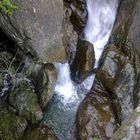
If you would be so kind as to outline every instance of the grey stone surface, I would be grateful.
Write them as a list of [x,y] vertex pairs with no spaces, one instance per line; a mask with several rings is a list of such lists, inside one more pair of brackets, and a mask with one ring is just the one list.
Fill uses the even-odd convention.
[[63,12],[63,0],[29,0],[31,1],[25,0],[12,0],[12,2],[16,4],[18,8],[13,12],[15,13],[11,16],[1,12],[0,19],[0,26],[7,35],[11,37],[17,44],[27,51],[28,51],[32,54],[36,55],[45,62],[60,62],[64,63],[66,60],[66,56],[65,47],[63,44],[63,34],[62,30]]

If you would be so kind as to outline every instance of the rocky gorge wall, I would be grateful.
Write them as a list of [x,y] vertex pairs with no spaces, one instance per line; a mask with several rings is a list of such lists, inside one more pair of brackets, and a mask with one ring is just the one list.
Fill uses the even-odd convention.
[[[0,139],[7,140],[56,140],[58,139],[52,130],[46,126],[42,126],[40,122],[43,117],[43,109],[48,103],[53,96],[57,75],[53,62],[59,62],[64,63],[67,59],[71,67],[71,74],[72,78],[75,82],[80,83],[89,75],[96,72],[96,76],[91,90],[84,100],[81,103],[77,112],[76,121],[76,133],[75,133],[77,140],[93,140],[93,138],[99,138],[103,140],[107,140],[112,137],[112,140],[123,139],[132,139],[139,140],[139,126],[137,125],[136,130],[129,128],[134,128],[139,120],[139,113],[138,109],[140,96],[139,94],[140,88],[140,52],[139,48],[140,32],[139,25],[140,27],[140,18],[139,14],[140,10],[140,0],[121,0],[116,21],[114,27],[111,37],[103,53],[100,61],[99,68],[95,71],[93,70],[94,52],[92,45],[88,42],[82,40],[84,37],[83,30],[85,26],[87,17],[86,4],[86,0],[40,0],[24,1],[14,0],[12,1],[19,7],[12,16],[8,15],[1,11],[0,18],[1,37],[0,42],[0,87],[1,91],[0,108]],[[123,133],[119,134],[121,130]],[[128,120],[124,123],[127,118]]]

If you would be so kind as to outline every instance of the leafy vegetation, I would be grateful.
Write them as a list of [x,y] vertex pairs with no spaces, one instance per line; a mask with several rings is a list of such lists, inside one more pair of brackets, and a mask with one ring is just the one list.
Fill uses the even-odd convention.
[[17,6],[10,1],[12,0],[0,0],[0,10],[4,11],[6,14],[11,15],[12,15],[15,9],[17,9]]

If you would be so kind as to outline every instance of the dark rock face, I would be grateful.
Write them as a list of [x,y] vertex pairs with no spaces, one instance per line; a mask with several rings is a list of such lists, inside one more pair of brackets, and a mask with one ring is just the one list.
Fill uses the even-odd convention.
[[78,140],[93,140],[94,137],[96,137],[100,138],[104,140],[108,140],[112,135],[115,129],[115,118],[111,105],[111,101],[104,88],[99,81],[95,80],[94,85],[90,93],[84,100],[80,106],[77,113],[76,124],[76,136]]
[[74,27],[74,30],[79,34],[81,33],[85,26],[86,22],[87,13],[86,6],[86,1],[84,0],[64,0],[64,2],[67,6],[71,10],[70,21]]
[[13,16],[9,16],[3,13],[1,13],[0,20],[0,26],[7,35],[26,51],[34,55],[35,55],[46,63],[47,62],[60,62],[64,63],[66,60],[66,56],[65,47],[62,40],[63,36],[62,28],[63,14],[63,0],[49,0],[37,1],[39,0],[27,1],[13,0],[12,2],[16,4],[18,8],[14,13]]
[[72,11],[72,15],[71,13],[70,19],[73,25],[75,30],[79,33],[82,33],[80,32],[84,29],[86,22],[86,18],[87,14],[86,7],[86,1],[84,0],[72,0],[70,6],[70,7]]
[[0,128],[0,139],[3,140],[17,140],[21,139],[22,136],[27,126],[27,124],[26,120],[15,115],[8,110],[7,109],[5,106],[5,105],[0,104],[0,125],[1,123]]
[[65,34],[65,40],[67,47],[68,63],[71,65],[74,59],[76,51],[76,46],[78,38],[78,34],[77,33],[74,29],[72,24],[70,20],[71,12],[71,10],[69,4],[66,2],[64,2],[64,25],[63,23]]
[[35,84],[36,90],[37,88],[37,93],[41,107],[45,107],[52,97],[54,93],[54,90],[57,77],[56,70],[53,64],[48,64],[50,63],[43,65],[45,64],[41,64],[37,63],[37,64],[31,66],[30,68],[31,72],[30,71],[31,75],[30,76],[33,80]]
[[95,60],[94,57],[94,52],[93,45],[87,41],[80,39],[78,41],[76,54],[75,57],[75,58],[71,66],[71,76],[74,81],[78,83],[81,83],[84,79],[85,81],[86,77],[90,75],[90,74],[93,70]]
[[51,129],[46,126],[37,126],[39,127],[28,128],[25,134],[24,135],[23,140],[58,140],[56,136],[55,135],[55,134],[52,129]]

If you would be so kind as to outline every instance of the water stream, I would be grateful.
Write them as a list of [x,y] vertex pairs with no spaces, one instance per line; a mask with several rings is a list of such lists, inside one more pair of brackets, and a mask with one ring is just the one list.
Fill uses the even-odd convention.
[[[74,133],[75,121],[75,117],[78,106],[83,99],[89,91],[92,85],[95,75],[92,75],[85,80],[82,84],[78,85],[74,83],[71,79],[70,75],[70,71],[68,63],[64,64],[58,64],[58,63],[54,65],[57,69],[58,74],[58,78],[55,89],[55,94],[54,96],[45,110],[45,114],[44,118],[43,123],[47,124],[49,127],[53,128],[59,139],[60,140],[75,140]],[[111,33],[114,23],[117,11],[118,4],[118,0],[86,0],[87,4],[88,18],[86,26],[84,30],[86,39],[94,45],[95,56],[96,62],[94,67],[98,67],[98,62],[104,48],[107,43]]]

